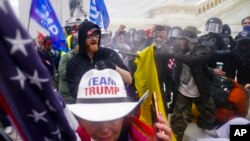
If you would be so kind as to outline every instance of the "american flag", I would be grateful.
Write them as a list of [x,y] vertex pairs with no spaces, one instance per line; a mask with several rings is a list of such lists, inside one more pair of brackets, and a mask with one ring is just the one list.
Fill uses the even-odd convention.
[[25,141],[73,141],[77,140],[77,135],[67,117],[65,113],[65,105],[61,98],[52,86],[49,73],[41,61],[32,43],[32,40],[15,16],[7,0],[0,0],[0,14],[1,18],[0,29],[0,82],[0,101],[4,108],[4,110],[8,115],[11,121],[18,131],[21,137]]
[[175,79],[176,71],[176,62],[174,58],[170,58],[168,61],[168,65],[167,63],[168,67],[169,71],[170,70],[172,78]]

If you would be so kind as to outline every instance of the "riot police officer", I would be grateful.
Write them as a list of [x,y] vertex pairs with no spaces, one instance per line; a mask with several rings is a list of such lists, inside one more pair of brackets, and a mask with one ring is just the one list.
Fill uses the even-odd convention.
[[[236,76],[237,76],[237,80],[241,85],[245,85],[249,83],[250,83],[250,46],[250,32],[246,31],[243,31],[238,34],[237,44],[237,48],[235,48],[232,54],[232,60],[233,70],[232,68],[233,74],[231,75]],[[237,75],[236,73],[237,70]]]
[[222,20],[216,17],[212,17],[206,22],[205,27],[205,35],[199,37],[199,43],[205,46],[208,46],[212,51],[212,56],[209,61],[208,64],[209,67],[215,69],[216,69],[216,64],[217,62],[221,62],[224,64],[222,70],[226,72],[226,76],[231,77],[233,77],[228,74],[231,74],[231,68],[232,68],[230,60],[231,54],[231,52],[233,48],[234,47],[230,45],[229,47],[228,43],[223,39],[225,38],[223,34],[222,33]]

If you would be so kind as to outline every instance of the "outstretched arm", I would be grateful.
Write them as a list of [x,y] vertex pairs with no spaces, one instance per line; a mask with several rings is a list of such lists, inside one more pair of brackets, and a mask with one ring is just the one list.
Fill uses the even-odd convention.
[[132,82],[132,77],[129,71],[123,69],[118,66],[116,66],[116,70],[121,76],[125,84],[131,84]]

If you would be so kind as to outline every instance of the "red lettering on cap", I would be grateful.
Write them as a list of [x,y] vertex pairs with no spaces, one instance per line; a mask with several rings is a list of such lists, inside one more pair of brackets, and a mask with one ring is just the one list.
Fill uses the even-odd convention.
[[103,94],[103,87],[96,87],[97,92],[96,90],[97,94]]
[[92,95],[96,95],[96,94],[100,95],[104,94],[113,95],[117,95],[119,91],[119,87],[105,86],[99,86],[95,87],[89,87],[84,89],[85,91],[85,95],[87,96]]
[[114,93],[116,96],[119,91],[119,87],[115,87],[115,93]]
[[87,97],[88,93],[88,89],[90,88],[85,88],[85,94]]
[[90,87],[89,90],[89,95],[94,95],[95,93],[95,87]]
[[112,87],[106,86],[105,86],[104,90],[105,88],[104,92],[105,90],[105,94],[112,94],[113,92],[113,91]]

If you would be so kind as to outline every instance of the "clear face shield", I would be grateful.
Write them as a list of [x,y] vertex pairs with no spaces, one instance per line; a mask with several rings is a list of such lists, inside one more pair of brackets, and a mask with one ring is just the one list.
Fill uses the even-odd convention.
[[218,23],[209,23],[205,25],[205,34],[210,33],[210,32],[213,33],[221,33],[222,25]]
[[168,38],[167,36],[168,39],[172,38],[176,38],[177,37],[181,34],[181,30],[177,29],[172,29],[174,30],[170,30],[168,34]]
[[128,32],[130,36],[134,36],[136,31],[137,30],[131,29],[130,28]]
[[167,41],[170,46],[172,46],[175,41],[176,40],[178,36],[180,36],[182,31],[179,29],[171,29],[168,34]]
[[134,40],[135,41],[139,42],[142,41],[144,38],[145,32],[143,31],[138,31],[135,33]]

